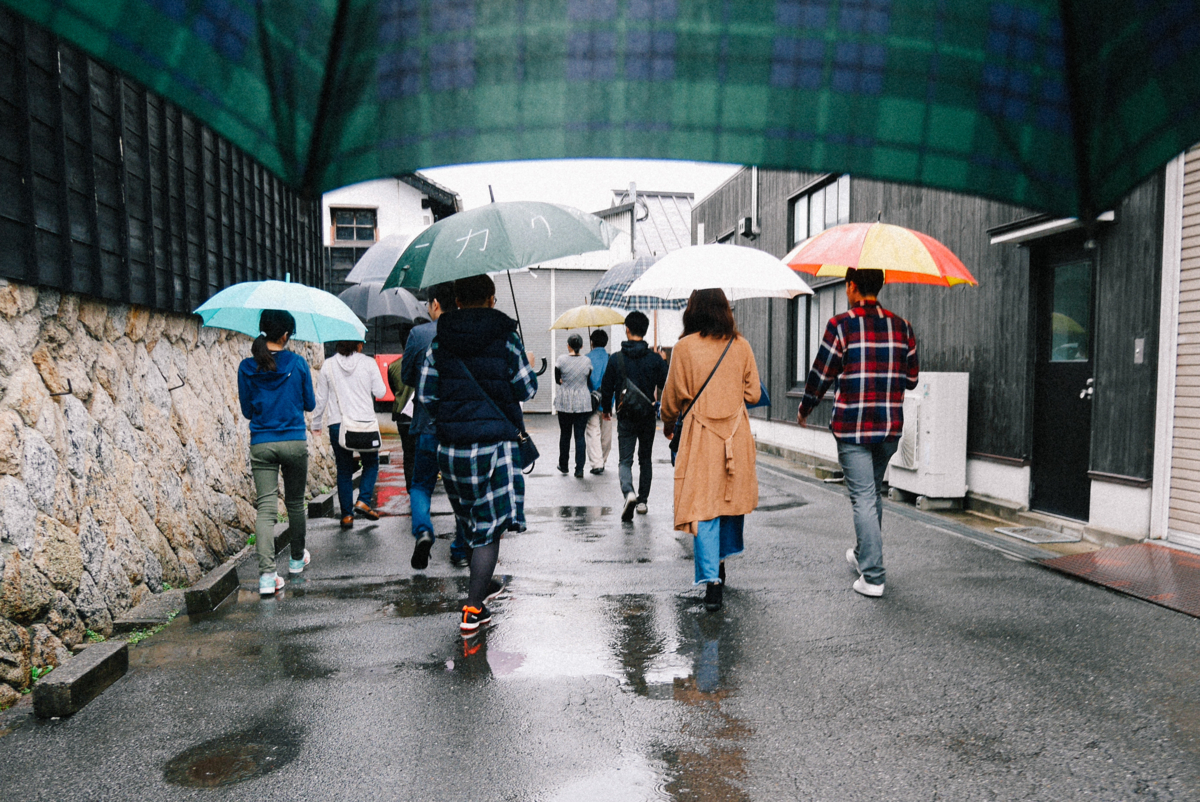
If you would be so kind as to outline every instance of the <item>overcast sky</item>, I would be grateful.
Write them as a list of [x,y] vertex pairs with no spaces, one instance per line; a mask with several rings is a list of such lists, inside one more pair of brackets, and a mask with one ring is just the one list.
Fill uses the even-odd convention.
[[492,187],[496,201],[538,200],[568,205],[590,212],[610,207],[613,189],[627,189],[630,182],[635,182],[639,191],[672,192],[692,192],[698,202],[739,169],[736,165],[675,161],[603,159],[585,159],[487,163],[422,169],[421,174],[462,196],[463,209],[471,209],[489,202],[488,184]]

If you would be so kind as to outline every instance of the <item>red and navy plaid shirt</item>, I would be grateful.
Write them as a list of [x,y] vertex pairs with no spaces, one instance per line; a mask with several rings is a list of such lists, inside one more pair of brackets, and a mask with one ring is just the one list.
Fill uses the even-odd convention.
[[915,336],[909,323],[880,306],[876,300],[860,301],[848,311],[834,317],[828,322],[819,352],[809,373],[800,410],[801,415],[807,417],[836,379],[837,383],[831,429],[837,439],[862,444],[885,442],[899,438],[903,425],[903,405],[904,390],[916,388],[919,369]]

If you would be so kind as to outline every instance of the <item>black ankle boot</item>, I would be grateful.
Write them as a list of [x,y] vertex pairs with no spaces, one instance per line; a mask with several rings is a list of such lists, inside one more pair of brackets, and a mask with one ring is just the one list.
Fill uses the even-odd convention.
[[707,583],[704,602],[706,610],[710,612],[715,612],[721,609],[723,602],[723,584],[719,583]]

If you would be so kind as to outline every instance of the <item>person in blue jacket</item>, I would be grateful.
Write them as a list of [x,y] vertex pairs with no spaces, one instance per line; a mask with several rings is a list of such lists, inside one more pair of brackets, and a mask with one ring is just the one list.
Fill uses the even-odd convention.
[[238,388],[241,411],[248,420],[251,437],[250,458],[257,499],[256,541],[260,580],[260,596],[272,596],[284,586],[284,580],[277,575],[273,534],[277,516],[277,490],[280,471],[283,477],[291,554],[289,573],[300,574],[311,559],[305,546],[306,516],[305,493],[308,461],[307,430],[304,413],[315,409],[315,398],[310,368],[304,358],[285,348],[296,327],[294,317],[285,310],[262,310],[260,318],[260,333],[252,345],[252,357],[242,360],[238,373]]

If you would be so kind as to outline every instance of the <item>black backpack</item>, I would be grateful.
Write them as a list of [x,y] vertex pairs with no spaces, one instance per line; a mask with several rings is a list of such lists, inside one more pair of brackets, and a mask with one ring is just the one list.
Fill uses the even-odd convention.
[[644,420],[655,416],[656,412],[654,402],[627,376],[624,354],[619,354],[614,356],[612,360],[617,362],[621,379],[616,400],[616,411],[623,417],[640,420]]

